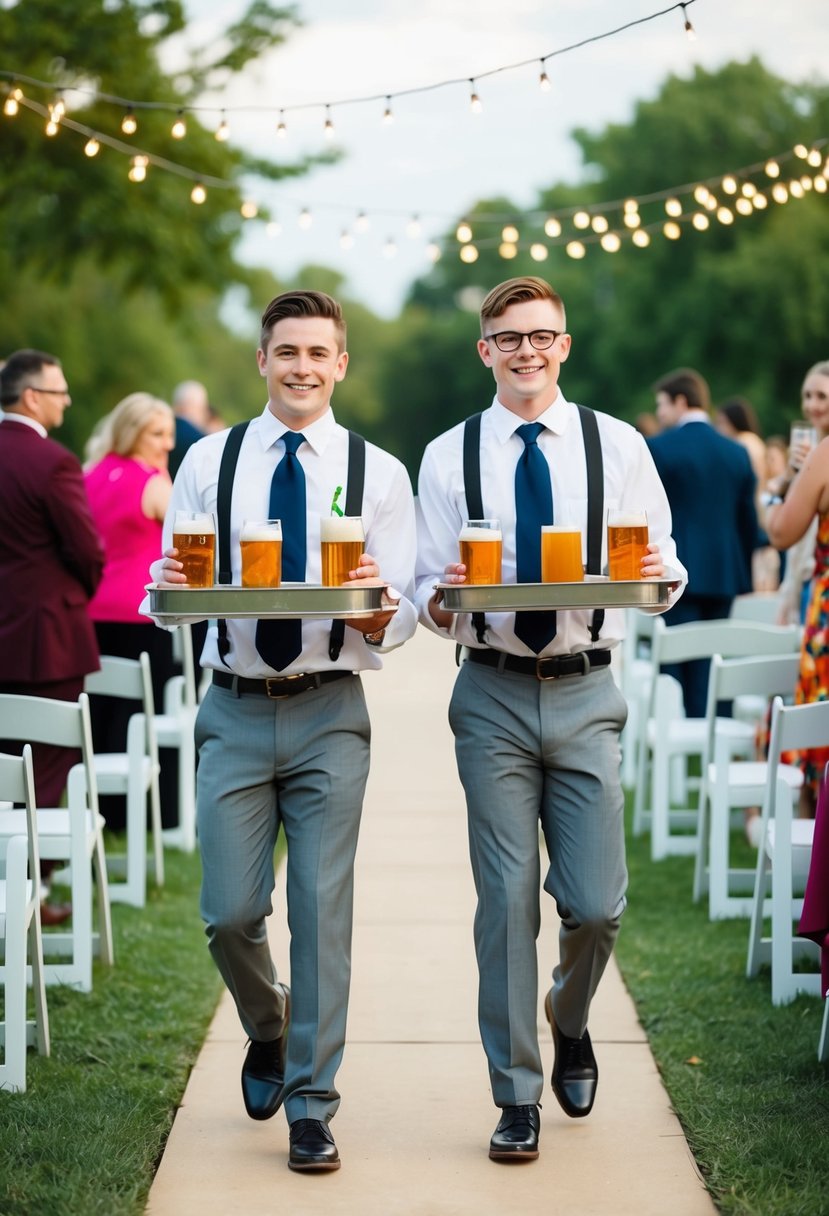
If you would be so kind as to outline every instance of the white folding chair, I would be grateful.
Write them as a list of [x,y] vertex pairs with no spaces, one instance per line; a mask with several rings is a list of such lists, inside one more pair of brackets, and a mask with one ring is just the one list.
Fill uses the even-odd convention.
[[159,765],[150,664],[147,653],[143,652],[138,660],[111,656],[100,656],[101,670],[86,676],[85,688],[88,693],[139,701],[143,709],[129,717],[126,751],[119,753],[95,753],[94,762],[99,792],[103,794],[126,794],[126,856],[111,855],[108,859],[111,873],[125,872],[125,880],[109,883],[112,902],[124,902],[142,908],[146,902],[146,886],[149,863],[147,852],[148,804],[153,845],[152,867],[156,884],[164,885],[164,869],[159,786]]
[[194,731],[197,708],[197,693],[191,625],[185,624],[174,632],[174,644],[179,643],[182,674],[171,677],[164,686],[164,712],[155,714],[155,728],[158,748],[175,748],[178,752],[178,825],[162,831],[163,843],[190,852],[194,851],[196,840],[195,820],[196,814],[195,789],[195,773],[196,755]]
[[[730,657],[791,652],[799,646],[800,632],[797,627],[782,627],[737,620],[719,620],[689,623],[668,627],[662,618],[655,618],[652,644],[653,674],[646,713],[647,719],[639,753],[633,824],[634,835],[651,828],[651,857],[656,861],[670,855],[696,853],[697,846],[696,832],[699,808],[673,808],[671,796],[671,765],[678,759],[686,764],[690,757],[703,757],[707,735],[706,718],[685,718],[674,678],[660,673],[660,665],[712,658],[716,654]],[[721,720],[720,730],[731,733],[735,748],[742,742],[744,756],[750,753],[754,737],[753,727],[734,718]],[[645,806],[650,794],[650,809]]]
[[[800,916],[803,901],[794,894],[805,886],[814,834],[814,819],[796,818],[796,802],[791,787],[778,772],[782,752],[826,746],[829,741],[829,701],[786,707],[778,696],[773,702],[767,778],[763,802],[761,829],[751,914],[747,962],[747,976],[756,975],[762,962],[771,962],[772,1003],[776,1005],[787,1003],[801,993],[820,994],[820,973],[795,971],[795,963],[803,958],[818,959],[818,949],[814,942],[794,936],[794,923]],[[763,937],[764,909],[770,879],[771,883],[771,937]]]
[[[736,659],[713,658],[710,671],[707,716],[707,737],[703,763],[693,900],[698,901],[708,889],[710,920],[751,914],[754,869],[730,867],[730,835],[732,827],[732,810],[758,806],[762,803],[767,777],[766,761],[736,759],[733,732],[721,728],[724,720],[716,717],[717,702],[731,702],[741,695],[756,698],[764,713],[772,696],[793,694],[801,657],[796,652],[786,655],[767,655]],[[796,766],[780,765],[779,772],[796,792],[802,784],[802,771]],[[744,827],[741,813],[738,827]]]
[[[26,1092],[26,1048],[33,1044],[42,1055],[50,1055],[50,1035],[44,977],[39,894],[40,870],[31,745],[26,744],[21,757],[0,755],[0,799],[24,804],[27,834],[8,838],[5,842],[5,877],[0,882],[0,937],[4,942],[5,961],[2,969],[5,1011],[2,1029],[5,1057],[0,1068],[0,1088],[12,1092]],[[27,951],[30,961],[34,995],[35,1021],[27,1018]]]
[[638,750],[652,674],[651,642],[655,617],[636,609],[627,609],[624,640],[622,646],[620,686],[628,705],[628,719],[621,737],[622,755],[621,779],[624,788],[633,788],[636,780]]
[[822,1024],[819,1038],[817,1058],[821,1062],[825,1062],[829,1057],[829,996],[824,999],[824,1007]]
[[729,615],[730,619],[750,620],[759,623],[776,624],[780,607],[780,599],[779,592],[771,592],[752,592],[736,596],[732,603]]
[[[44,859],[68,862],[72,904],[71,927],[43,934],[46,983],[59,983],[89,992],[92,986],[92,959],[95,952],[107,966],[114,961],[106,861],[103,837],[104,823],[99,811],[92,747],[88,697],[82,693],[77,703],[12,694],[0,694],[0,737],[79,749],[82,759],[68,774],[66,808],[37,808],[37,823],[40,856]],[[0,809],[0,840],[26,832],[25,811]],[[93,870],[98,904],[98,933],[93,932]],[[53,956],[68,957],[68,962],[51,962]]]

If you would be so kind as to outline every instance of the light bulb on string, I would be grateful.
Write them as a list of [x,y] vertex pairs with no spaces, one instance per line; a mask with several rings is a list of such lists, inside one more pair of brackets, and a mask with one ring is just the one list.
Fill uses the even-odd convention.
[[206,189],[202,183],[198,182],[192,188],[190,196],[192,202],[197,205],[201,205],[206,201],[207,195]]
[[560,236],[562,231],[561,223],[559,221],[556,217],[551,216],[546,219],[544,226],[544,231],[547,236],[553,238]]
[[624,200],[623,209],[624,215],[637,213],[639,205],[637,200],[632,198]]
[[582,242],[574,240],[567,243],[565,250],[568,256],[576,260],[584,259],[586,252],[586,247]]
[[128,107],[125,115],[121,123],[121,130],[123,134],[132,135],[136,133],[138,124],[132,108]]
[[784,183],[776,182],[772,188],[772,197],[774,201],[780,204],[785,204],[788,200],[788,190]]
[[552,86],[550,79],[546,71],[545,60],[541,58],[540,63],[541,70],[539,77],[539,86],[542,91],[549,92]]
[[282,231],[282,225],[278,220],[273,219],[266,224],[266,234],[270,239],[274,239],[280,235]]
[[767,161],[765,165],[764,170],[767,176],[774,179],[779,177],[780,171],[779,163],[772,159]]
[[385,258],[390,259],[396,256],[397,252],[397,247],[396,243],[392,237],[388,237],[385,242],[382,249],[382,253]]
[[802,198],[804,194],[803,186],[799,180],[795,179],[790,182],[788,187],[791,197],[798,199]]
[[682,202],[677,198],[671,197],[665,200],[664,208],[667,215],[673,218],[678,218],[682,213]]
[[631,238],[634,245],[640,248],[646,248],[651,242],[650,234],[644,229],[641,228],[634,231]]
[[498,252],[501,257],[507,260],[510,260],[516,257],[518,252],[518,247],[513,241],[502,241],[499,246]]
[[684,30],[689,41],[696,41],[696,32],[692,24],[687,15],[686,4],[680,2],[680,6],[684,22]]
[[4,103],[3,111],[6,116],[11,117],[16,116],[19,110],[19,104],[23,97],[23,93],[19,86],[14,86],[11,89]]
[[546,246],[539,242],[535,242],[530,247],[530,255],[533,260],[540,262],[546,260],[548,257],[548,250]]
[[681,226],[671,219],[663,225],[663,233],[665,237],[671,240],[678,240],[681,235]]
[[442,256],[442,251],[439,245],[433,242],[427,245],[426,252],[427,258],[433,263],[439,261]]
[[92,158],[96,156],[100,149],[100,142],[92,135],[87,141],[84,147],[84,153],[88,158]]
[[694,228],[698,231],[706,231],[710,226],[710,221],[708,216],[703,212],[697,212],[692,217],[692,223]]
[[811,149],[806,158],[808,165],[812,167],[819,167],[822,162],[822,153],[817,149]]
[[703,184],[699,184],[694,188],[693,195],[696,202],[703,206],[705,206],[710,195],[708,187]]
[[597,215],[592,218],[591,225],[594,232],[601,235],[608,232],[609,227],[609,223],[606,217],[602,215]]
[[59,127],[59,123],[52,118],[47,121],[45,128],[45,134],[50,137],[54,137],[58,133]]
[[148,158],[143,155],[136,155],[131,160],[131,166],[128,175],[130,181],[136,183],[142,182],[147,178]]
[[313,218],[311,211],[308,207],[303,207],[298,217],[298,226],[304,230],[308,230],[312,226]]
[[812,189],[813,185],[813,179],[807,174],[803,174],[799,180],[804,190],[808,192]]
[[641,222],[641,217],[637,209],[636,211],[629,211],[624,214],[623,221],[626,227],[630,229],[639,229]]
[[734,215],[730,208],[721,205],[717,210],[717,219],[726,226],[732,224],[734,220]]
[[750,199],[754,197],[757,193],[757,188],[755,184],[751,182],[744,182],[741,187],[741,191],[744,196]]
[[802,159],[806,159],[808,155],[808,150],[804,144],[800,143],[795,145],[793,149],[795,156]]
[[753,207],[757,210],[763,210],[767,208],[768,204],[768,198],[761,192],[757,192],[752,198]]
[[519,239],[519,232],[518,228],[511,224],[507,224],[502,230],[502,241],[508,243],[516,243]]
[[456,230],[455,236],[458,241],[463,244],[471,241],[473,234],[470,224],[465,220],[460,222]]
[[386,125],[391,125],[394,121],[394,116],[391,104],[391,96],[387,96],[385,100],[385,106],[383,114],[383,123]]
[[476,85],[474,77],[469,79],[470,89],[470,107],[473,113],[477,114],[482,112],[483,107],[479,96],[476,90]]
[[187,135],[187,128],[183,109],[180,109],[174,122],[171,128],[171,135],[174,139],[181,140]]
[[406,233],[409,238],[414,239],[418,238],[421,234],[421,225],[419,216],[415,214],[411,218],[407,224],[406,229]]
[[460,259],[465,263],[470,264],[475,262],[479,256],[477,248],[473,244],[469,243],[463,245],[459,252]]
[[585,211],[578,211],[573,216],[573,225],[578,229],[583,230],[590,227],[590,215]]
[[829,186],[825,177],[817,174],[813,180],[813,186],[815,191],[820,194],[826,193]]
[[352,248],[354,244],[354,237],[348,230],[344,229],[340,234],[339,243],[341,248],[345,250]]
[[744,216],[750,215],[753,211],[753,205],[750,199],[743,196],[736,199],[734,206],[736,211],[741,215]]
[[258,206],[253,200],[243,200],[240,209],[240,213],[245,220],[254,220],[258,215]]
[[731,195],[736,194],[738,187],[736,179],[732,175],[728,175],[722,179],[721,187],[724,193]]
[[280,110],[279,115],[279,119],[276,130],[277,137],[283,139],[287,136],[287,127],[284,118],[284,110]]
[[325,117],[323,130],[325,139],[333,139],[334,135],[334,125],[330,111],[330,105],[325,105]]
[[61,118],[65,115],[66,109],[65,104],[61,96],[57,96],[53,102],[49,105],[49,109],[52,119],[56,122],[60,122]]
[[367,232],[370,228],[370,221],[368,215],[364,212],[360,211],[355,220],[354,225],[355,231],[361,234]]
[[219,142],[224,142],[228,140],[230,133],[229,125],[227,123],[224,110],[222,111],[219,125],[215,133],[215,139]]
[[600,241],[601,246],[606,252],[613,253],[617,252],[621,246],[621,240],[618,234],[614,232],[606,232],[601,236]]

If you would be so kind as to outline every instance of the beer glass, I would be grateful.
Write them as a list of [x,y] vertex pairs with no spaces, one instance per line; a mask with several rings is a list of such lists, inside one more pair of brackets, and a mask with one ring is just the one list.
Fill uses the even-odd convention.
[[348,573],[357,567],[364,548],[365,535],[361,517],[332,515],[320,517],[322,585],[329,587],[337,586],[349,582]]
[[499,519],[494,519],[466,520],[459,535],[460,562],[466,566],[466,583],[472,585],[487,585],[500,584],[502,579],[502,533]]
[[808,424],[799,422],[791,424],[790,433],[789,462],[792,469],[798,470],[801,466],[810,452],[816,445],[818,441],[817,430]]
[[541,578],[543,583],[551,583],[583,581],[582,546],[580,530],[572,525],[543,525],[541,529]]
[[214,581],[215,559],[215,521],[211,513],[176,510],[173,531],[173,545],[178,551],[178,558],[182,563],[188,586],[199,588],[213,587]]
[[608,510],[607,523],[609,577],[612,581],[641,579],[641,561],[646,554],[649,536],[646,511],[642,509],[612,509]]
[[275,588],[280,587],[282,544],[281,520],[268,520],[262,521],[245,519],[240,534],[242,587]]

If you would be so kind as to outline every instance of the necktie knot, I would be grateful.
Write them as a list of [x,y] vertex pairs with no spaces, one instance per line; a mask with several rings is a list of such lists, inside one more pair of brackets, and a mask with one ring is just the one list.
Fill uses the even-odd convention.
[[543,424],[537,422],[520,425],[514,433],[518,434],[526,446],[535,445],[540,434],[545,429]]
[[286,450],[286,454],[291,455],[296,455],[298,448],[305,440],[305,436],[301,433],[287,431],[282,437]]

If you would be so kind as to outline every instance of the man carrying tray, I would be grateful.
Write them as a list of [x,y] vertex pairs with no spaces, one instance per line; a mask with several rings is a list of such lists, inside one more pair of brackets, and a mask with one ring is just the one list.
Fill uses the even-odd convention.
[[[330,515],[333,502],[363,519],[367,548],[348,577],[355,587],[369,587],[383,576],[382,612],[345,621],[229,619],[211,623],[200,662],[214,673],[195,725],[198,750],[198,831],[203,870],[201,906],[211,953],[233,998],[250,1043],[241,1075],[246,1112],[254,1119],[269,1119],[283,1103],[290,1126],[289,1167],[296,1170],[336,1170],[341,1162],[328,1126],[340,1103],[334,1080],[344,1048],[350,974],[353,865],[369,761],[370,726],[358,672],[381,667],[380,653],[405,643],[417,626],[413,589],[415,526],[411,484],[402,463],[336,424],[330,405],[332,391],[346,373],[345,326],[339,304],[324,293],[299,291],[279,295],[264,311],[257,360],[270,394],[264,412],[247,426],[205,437],[189,449],[177,476],[164,531],[165,559],[154,564],[150,574],[172,586],[185,581],[172,544],[172,524],[177,508],[218,515],[220,581],[241,584],[240,532],[244,520],[282,519],[282,581],[320,583],[320,517]],[[280,823],[286,835],[288,910],[291,933],[291,989],[278,981],[265,933],[274,885],[273,853]]]
[[676,579],[674,599],[686,576],[676,557],[667,499],[644,441],[631,425],[567,402],[558,386],[559,369],[570,353],[563,302],[544,280],[527,276],[494,287],[482,304],[478,353],[494,375],[497,394],[489,410],[432,441],[425,451],[419,477],[417,603],[422,623],[466,648],[449,709],[460,776],[466,792],[471,860],[478,897],[474,934],[479,973],[479,1022],[495,1103],[503,1112],[490,1143],[490,1158],[505,1162],[537,1158],[543,1076],[537,1036],[540,821],[549,861],[543,887],[555,899],[561,920],[560,955],[544,1005],[556,1048],[552,1087],[565,1113],[576,1118],[590,1113],[599,1077],[587,1027],[591,1001],[613,948],[625,902],[626,882],[619,736],[627,717],[627,706],[610,673],[611,650],[623,637],[624,613],[618,610],[470,614],[446,612],[436,582],[464,583],[467,567],[457,562],[458,534],[467,518],[498,518],[503,536],[503,583],[537,582],[541,527],[557,518],[582,529],[590,573],[600,573],[606,509],[646,509],[651,534],[641,576]]

